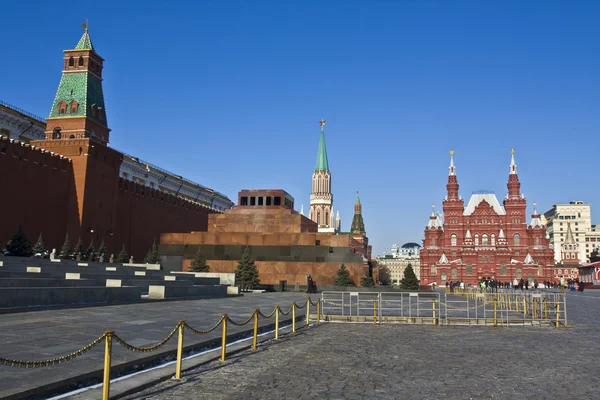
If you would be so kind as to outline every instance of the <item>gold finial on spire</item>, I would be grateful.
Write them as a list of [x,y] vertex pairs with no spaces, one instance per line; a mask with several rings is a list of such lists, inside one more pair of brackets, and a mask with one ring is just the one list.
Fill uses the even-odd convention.
[[450,156],[453,156],[454,152],[454,150],[450,150],[449,154],[450,152]]
[[511,154],[514,154],[515,150],[516,149],[512,148],[510,150]]
[[533,205],[535,208],[537,205],[537,204],[534,200]]
[[88,31],[88,20],[87,17],[84,23],[82,23],[82,27],[86,30],[84,31]]
[[431,206],[433,211],[435,208],[435,204],[432,204]]
[[322,119],[319,122],[322,130],[324,130],[324,125],[325,127],[326,120]]

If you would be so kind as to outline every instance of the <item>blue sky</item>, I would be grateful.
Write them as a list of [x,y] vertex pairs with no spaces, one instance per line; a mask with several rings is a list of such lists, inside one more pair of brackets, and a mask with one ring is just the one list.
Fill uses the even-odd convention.
[[20,1],[3,8],[3,61],[0,65],[0,99],[46,118],[60,78],[63,49],[73,49],[82,33],[81,23],[89,17],[90,34],[98,53],[105,58],[104,89],[112,146],[225,193],[234,200],[241,188],[284,188],[307,208],[319,136],[319,119],[327,119],[326,136],[335,207],[341,211],[343,230],[349,230],[356,190],[360,190],[367,233],[377,255],[394,242],[421,241],[432,203],[440,207],[445,193],[449,149],[454,149],[461,194],[467,199],[473,190],[490,189],[502,200],[506,191],[511,147],[515,147],[522,192],[544,212],[556,203],[581,200],[591,203],[594,223],[600,214],[598,170],[600,111],[600,1],[341,0],[268,2],[216,1],[149,1],[144,3],[107,0],[61,4],[44,1]]

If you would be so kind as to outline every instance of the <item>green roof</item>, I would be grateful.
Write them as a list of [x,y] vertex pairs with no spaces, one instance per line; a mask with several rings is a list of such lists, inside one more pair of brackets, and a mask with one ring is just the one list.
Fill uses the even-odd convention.
[[352,221],[351,230],[352,233],[365,233],[365,228],[363,219],[361,214],[355,214]]
[[315,171],[329,171],[328,161],[327,157],[326,146],[325,142],[324,129],[322,129],[321,132],[318,150],[316,162]]
[[94,50],[94,48],[90,37],[87,29],[86,29],[83,35],[77,44],[75,48],[75,50]]
[[[86,71],[70,73],[63,73],[50,114],[49,118],[67,117],[74,116],[85,116],[99,123],[104,126],[107,126],[106,113],[104,106],[104,101],[101,80]],[[64,101],[67,106],[65,114],[59,114],[59,104]],[[72,114],[70,104],[74,100],[78,103],[78,111]],[[100,117],[93,116],[92,109],[94,105],[101,110]]]

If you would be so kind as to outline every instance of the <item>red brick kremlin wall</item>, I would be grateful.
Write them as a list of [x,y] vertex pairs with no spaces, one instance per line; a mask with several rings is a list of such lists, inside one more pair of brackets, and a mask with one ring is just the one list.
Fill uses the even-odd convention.
[[74,247],[81,236],[86,249],[92,239],[97,249],[103,239],[109,252],[116,255],[124,244],[129,254],[134,256],[134,261],[141,262],[154,240],[159,240],[162,232],[180,232],[203,231],[207,229],[208,215],[217,211],[120,178],[118,174],[123,154],[87,139],[31,142],[37,147],[0,139],[0,208],[2,215],[0,222],[0,241],[6,244],[20,223],[33,245],[41,232],[46,246],[50,250],[54,248],[60,251],[67,232]]

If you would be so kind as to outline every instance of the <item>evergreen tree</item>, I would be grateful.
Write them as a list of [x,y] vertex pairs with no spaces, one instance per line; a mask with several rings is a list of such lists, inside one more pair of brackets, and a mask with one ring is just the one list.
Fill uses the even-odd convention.
[[342,263],[338,271],[337,272],[336,278],[334,280],[334,286],[352,286],[352,287],[356,286],[354,282],[350,276],[349,272],[343,263]]
[[419,288],[419,283],[413,269],[411,264],[409,263],[405,269],[404,273],[404,277],[402,278],[400,282],[400,286],[404,289],[414,290],[418,290]]
[[200,250],[198,250],[195,259],[191,262],[189,270],[195,272],[209,272],[210,267],[206,264],[206,260],[204,256],[202,255]]
[[92,239],[82,258],[90,262],[91,262],[95,261],[96,257],[96,254],[95,249],[93,243],[93,237]]
[[121,250],[118,254],[116,258],[116,262],[121,264],[128,263],[129,259],[129,255],[126,250],[124,243]]
[[22,225],[19,225],[15,233],[6,245],[6,251],[12,256],[25,257],[29,257],[33,255],[33,252],[31,244],[27,236],[22,229]]
[[253,260],[251,259],[249,247],[246,247],[245,251],[244,249],[242,260],[240,260],[236,269],[235,272],[236,285],[240,287],[241,290],[250,289],[259,284],[260,282],[258,270]]
[[374,285],[374,283],[372,277],[367,274],[361,278],[360,285],[362,287],[373,287]]
[[379,267],[378,279],[381,285],[389,285],[391,282],[391,275],[389,270],[388,267],[383,265]]
[[100,247],[98,250],[98,258],[103,255],[104,255],[104,259],[105,257],[106,259],[108,250],[106,248],[104,242],[104,238],[101,243]]
[[73,249],[71,244],[67,233],[62,247],[59,256],[59,258],[64,260],[68,260],[73,258]]
[[36,254],[40,254],[45,258],[47,254],[47,250],[45,247],[42,236],[42,233],[40,233],[39,237],[34,247],[33,248],[33,253]]
[[151,248],[148,252],[144,260],[144,263],[149,264],[159,264],[160,262],[160,257],[157,249],[156,240],[154,240],[154,242]]
[[85,252],[85,250],[81,237],[80,237],[75,248],[75,258],[78,254],[79,255],[82,257],[84,256]]

